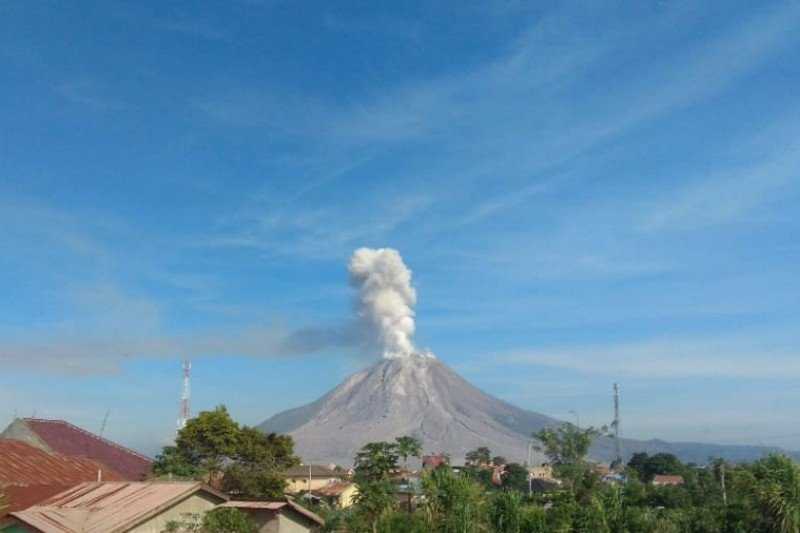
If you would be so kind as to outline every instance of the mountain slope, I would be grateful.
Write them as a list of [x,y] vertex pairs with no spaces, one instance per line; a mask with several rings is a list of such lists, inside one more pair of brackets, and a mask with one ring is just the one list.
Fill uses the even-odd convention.
[[[297,451],[307,462],[333,462],[344,465],[351,464],[356,451],[367,442],[389,440],[402,435],[411,435],[422,441],[425,453],[446,452],[457,462],[461,462],[466,452],[484,445],[494,453],[520,463],[526,460],[531,433],[563,422],[537,413],[521,409],[485,393],[469,383],[437,359],[423,355],[382,360],[368,368],[352,375],[341,384],[315,402],[277,414],[258,426],[262,431],[288,433],[295,439]],[[641,441],[625,439],[622,447],[626,455],[639,451],[654,453],[665,451],[674,453],[686,461],[704,462],[711,456],[722,456],[732,460],[743,460],[756,458],[773,449],[751,446],[727,446],[692,443],[669,443],[657,440]],[[599,460],[610,460],[614,455],[612,439],[599,438],[590,455]]]

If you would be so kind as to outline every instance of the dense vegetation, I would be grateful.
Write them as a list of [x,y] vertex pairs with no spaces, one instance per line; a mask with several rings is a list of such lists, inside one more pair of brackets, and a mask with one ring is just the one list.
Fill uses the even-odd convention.
[[[537,433],[560,484],[555,489],[543,492],[529,492],[526,469],[519,465],[506,465],[499,481],[491,475],[495,465],[505,463],[504,458],[492,458],[488,449],[478,449],[468,456],[468,466],[458,472],[446,465],[424,474],[412,510],[398,494],[404,485],[392,476],[397,470],[396,444],[390,443],[372,443],[364,447],[357,459],[356,481],[361,491],[354,505],[343,511],[320,509],[327,518],[328,531],[399,533],[441,532],[446,533],[542,533],[546,532],[579,533],[750,533],[755,532],[800,533],[800,467],[789,458],[775,454],[748,465],[733,465],[717,460],[704,467],[682,463],[671,454],[635,454],[624,470],[625,482],[604,481],[587,458],[589,446],[599,431],[566,426]],[[658,474],[681,475],[685,483],[677,486],[654,486],[651,479]]]
[[[479,448],[467,454],[467,465],[457,470],[446,464],[423,474],[418,484],[408,477],[407,459],[421,455],[421,443],[410,437],[366,444],[356,456],[354,480],[360,489],[353,506],[341,511],[323,506],[315,509],[327,519],[326,530],[353,533],[551,533],[800,533],[800,467],[788,457],[773,454],[751,464],[732,465],[716,459],[703,466],[682,463],[673,454],[634,454],[615,479],[603,479],[586,454],[601,430],[579,428],[568,424],[533,435],[540,441],[559,485],[531,486],[526,468],[492,455],[488,448]],[[194,417],[179,434],[175,446],[165,448],[153,467],[156,475],[197,478],[212,482],[238,498],[281,499],[286,485],[281,473],[298,462],[290,437],[263,433],[233,421],[223,406]],[[192,523],[175,524],[176,531],[250,532],[253,524],[234,511],[220,511]],[[656,475],[681,475],[684,484],[673,486],[656,486],[652,482]]]

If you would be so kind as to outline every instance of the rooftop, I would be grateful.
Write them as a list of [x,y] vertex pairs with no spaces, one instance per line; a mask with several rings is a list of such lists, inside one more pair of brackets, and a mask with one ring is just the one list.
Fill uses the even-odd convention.
[[319,465],[301,465],[299,466],[291,467],[284,472],[284,476],[293,478],[302,477],[308,478],[310,469],[311,478],[324,478],[341,477],[342,474],[328,467]]
[[279,512],[285,510],[290,510],[299,514],[323,526],[325,521],[319,516],[291,500],[285,501],[228,501],[221,505],[221,507],[230,507],[239,509],[262,510],[273,512]]
[[21,440],[46,451],[72,457],[82,457],[91,459],[101,463],[121,474],[126,480],[143,480],[150,472],[152,460],[144,455],[80,428],[63,420],[53,420],[30,418],[16,419],[0,436]]
[[330,484],[313,491],[311,491],[315,494],[322,496],[339,496],[355,484],[351,482],[343,481],[338,481]]
[[106,533],[114,531],[126,530],[156,515],[166,508],[202,490],[223,503],[227,497],[199,483],[193,482],[108,482],[106,483],[83,483],[63,492],[40,504],[25,510],[9,513],[15,518],[45,533]]
[[0,484],[9,499],[10,506],[9,511],[21,510],[63,491],[77,484],[90,481],[97,481],[99,471],[102,480],[113,481],[120,481],[124,479],[122,475],[102,464],[87,458],[63,456],[49,453],[24,442],[11,439],[0,439]]

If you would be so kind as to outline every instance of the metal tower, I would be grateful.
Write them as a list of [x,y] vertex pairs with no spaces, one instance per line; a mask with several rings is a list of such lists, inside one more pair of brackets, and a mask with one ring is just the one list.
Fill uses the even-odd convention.
[[622,463],[622,449],[621,442],[619,437],[620,431],[619,400],[619,387],[617,383],[613,383],[614,403],[614,419],[613,423],[615,451],[615,462],[621,465]]
[[183,371],[183,382],[179,416],[177,424],[178,432],[185,427],[190,417],[190,385],[191,363],[189,360],[184,360],[182,365]]

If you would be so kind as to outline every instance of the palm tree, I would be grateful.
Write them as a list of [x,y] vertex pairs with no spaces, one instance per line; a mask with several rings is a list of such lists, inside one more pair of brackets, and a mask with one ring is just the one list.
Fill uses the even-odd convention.
[[419,440],[409,436],[403,436],[396,439],[398,455],[403,458],[404,464],[404,469],[408,471],[408,457],[420,457],[422,452],[422,446]]
[[759,485],[757,489],[757,496],[766,510],[772,524],[771,530],[775,533],[800,533],[800,467],[788,457],[780,455],[773,455],[757,462],[754,466],[756,476],[759,480]]

